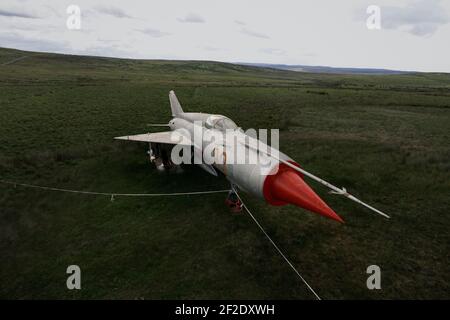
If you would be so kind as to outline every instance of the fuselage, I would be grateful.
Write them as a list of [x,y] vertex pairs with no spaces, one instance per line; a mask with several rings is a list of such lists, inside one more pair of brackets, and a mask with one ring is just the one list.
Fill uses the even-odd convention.
[[[222,172],[231,184],[246,192],[263,199],[271,205],[280,205],[293,204],[336,220],[342,221],[340,217],[304,182],[302,174],[283,163],[279,160],[298,166],[291,158],[254,136],[247,134],[230,119],[224,116],[204,113],[183,113],[175,115],[168,125],[172,130],[188,136],[193,143],[194,157],[201,158],[198,163],[205,171],[214,174],[214,169]],[[213,161],[206,165],[203,161],[205,156],[209,156]]]

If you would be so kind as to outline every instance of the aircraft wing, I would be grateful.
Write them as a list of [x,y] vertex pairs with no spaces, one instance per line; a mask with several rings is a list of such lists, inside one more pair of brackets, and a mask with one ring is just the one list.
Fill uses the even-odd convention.
[[172,144],[193,145],[190,139],[177,132],[173,131],[167,131],[163,132],[149,133],[135,135],[116,137],[113,139],[122,140],[133,141],[153,143]]

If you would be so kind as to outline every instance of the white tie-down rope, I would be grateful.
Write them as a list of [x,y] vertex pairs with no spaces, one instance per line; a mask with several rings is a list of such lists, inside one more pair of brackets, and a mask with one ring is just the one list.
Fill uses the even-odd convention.
[[187,192],[165,193],[116,193],[98,192],[78,190],[66,189],[50,187],[30,184],[20,183],[10,181],[0,180],[0,183],[8,184],[10,185],[19,186],[44,190],[64,192],[82,194],[95,195],[110,196],[112,200],[115,196],[132,197],[146,197],[169,196],[194,195],[221,193],[229,192],[230,189],[219,190],[203,191]]
[[242,199],[233,187],[234,194],[235,193],[241,202],[244,208],[257,225],[273,246],[298,276],[301,280],[313,294],[317,300],[322,300],[319,296],[315,291],[308,283],[304,278],[294,266],[283,253],[267,233],[248,208],[245,204]]

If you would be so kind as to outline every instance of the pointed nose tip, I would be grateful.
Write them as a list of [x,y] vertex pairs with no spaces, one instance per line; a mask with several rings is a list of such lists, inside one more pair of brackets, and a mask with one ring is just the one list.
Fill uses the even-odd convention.
[[296,205],[305,209],[319,214],[342,223],[344,223],[343,219],[334,212],[306,183],[293,169],[289,170],[281,170],[271,179],[268,187],[271,199],[280,204],[287,203]]

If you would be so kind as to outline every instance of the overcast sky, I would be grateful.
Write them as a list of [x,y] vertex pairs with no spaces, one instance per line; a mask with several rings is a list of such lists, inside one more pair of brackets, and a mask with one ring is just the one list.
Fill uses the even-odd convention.
[[[450,72],[450,0],[374,0],[370,1],[362,0],[219,0],[141,0],[69,0],[0,0],[0,46],[27,50],[133,58],[148,58],[212,60],[231,62],[248,62],[317,65],[340,67],[367,67],[406,70]],[[381,9],[381,30],[368,30],[366,23],[369,14],[365,11],[369,5],[378,5]],[[71,30],[67,28],[67,7],[73,4],[81,8],[81,30]]]

